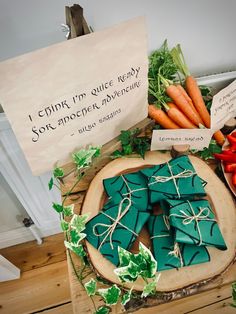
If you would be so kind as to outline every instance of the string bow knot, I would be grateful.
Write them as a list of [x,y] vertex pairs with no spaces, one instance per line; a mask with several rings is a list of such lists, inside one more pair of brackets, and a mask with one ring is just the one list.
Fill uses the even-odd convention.
[[[135,232],[126,226],[121,223],[120,221],[128,212],[131,205],[131,201],[130,198],[125,197],[127,198],[122,199],[122,200],[119,204],[117,216],[116,218],[111,217],[111,216],[104,212],[100,212],[108,218],[114,222],[111,224],[101,223],[97,223],[97,224],[93,226],[93,231],[94,235],[99,236],[104,236],[104,237],[98,248],[99,251],[105,241],[109,238],[110,245],[113,251],[114,247],[112,241],[112,237],[117,225],[121,225],[121,226],[135,235],[138,236]],[[105,230],[99,233],[97,232],[96,228],[100,226],[104,228]],[[129,202],[122,212],[123,205],[125,201]]]

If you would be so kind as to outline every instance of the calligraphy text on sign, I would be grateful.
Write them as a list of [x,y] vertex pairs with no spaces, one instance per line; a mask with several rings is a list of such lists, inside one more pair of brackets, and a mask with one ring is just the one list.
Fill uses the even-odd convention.
[[[31,141],[34,143],[38,142],[44,134],[55,131],[57,129],[69,124],[73,121],[77,121],[81,122],[83,118],[87,117],[93,112],[98,111],[98,112],[103,110],[101,109],[107,106],[112,106],[113,101],[121,97],[138,89],[141,85],[141,80],[139,80],[139,75],[141,67],[137,66],[138,67],[131,67],[127,72],[117,76],[116,78],[99,84],[88,91],[84,91],[70,95],[68,95],[63,99],[49,105],[43,106],[36,112],[30,113],[27,118],[32,122],[31,134]],[[71,133],[72,137],[76,131],[80,134],[85,132],[89,132],[98,125],[110,120],[121,112],[122,108],[117,108],[117,109],[102,117],[97,120],[92,121],[90,124],[84,125]],[[34,125],[34,117],[40,118],[37,121],[42,121],[42,125]],[[85,100],[89,99],[90,104],[84,105]],[[54,116],[58,117],[55,121]],[[122,88],[117,89],[120,85]],[[112,88],[116,85],[116,89]],[[54,122],[50,122],[51,119]]]

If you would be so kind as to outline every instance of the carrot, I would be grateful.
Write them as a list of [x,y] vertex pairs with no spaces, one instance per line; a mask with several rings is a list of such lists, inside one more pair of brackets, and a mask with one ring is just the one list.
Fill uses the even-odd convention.
[[196,81],[194,77],[190,75],[189,74],[186,78],[185,85],[186,83],[186,89],[192,100],[195,107],[202,119],[206,127],[210,128],[210,124],[211,120],[210,115],[206,107],[200,90]]
[[163,127],[167,129],[179,129],[180,127],[170,119],[167,115],[163,110],[158,108],[154,105],[153,106],[152,104],[148,106],[148,111],[149,117],[153,119],[159,124]]
[[201,119],[199,119],[197,114],[195,112],[191,107],[188,102],[183,95],[178,89],[175,85],[169,84],[170,85],[166,85],[166,92],[167,94],[173,101],[177,106],[185,115],[191,122],[197,126],[202,123]]
[[175,104],[171,103],[166,103],[168,104],[164,105],[167,111],[167,114],[169,118],[170,118],[182,128],[187,129],[191,129],[198,128],[181,112]]
[[199,119],[200,120],[202,125],[204,125],[204,124],[201,118],[193,104],[192,100],[189,96],[186,91],[182,86],[183,85],[177,84],[176,85],[177,89],[180,91],[188,102],[189,104],[195,112],[196,116],[197,114]]
[[[194,104],[206,127],[209,128],[211,127],[211,118],[209,113],[205,105],[201,92],[197,83],[194,77],[190,75],[188,75],[186,79],[186,88],[188,92],[188,93],[192,99]],[[225,141],[225,138],[222,132],[220,130],[216,132],[213,135],[218,144],[223,145]]]
[[[186,89],[188,94],[192,100],[193,104],[195,107],[206,127],[209,128],[211,127],[211,120],[210,115],[207,109],[202,96],[201,92],[197,83],[195,79],[190,73],[185,61],[180,45],[177,45],[176,47],[172,49],[171,54],[180,72],[185,76],[186,80]],[[218,143],[218,144],[222,145],[223,144],[225,140],[224,136],[221,131],[216,131],[218,132],[214,133],[214,137]]]

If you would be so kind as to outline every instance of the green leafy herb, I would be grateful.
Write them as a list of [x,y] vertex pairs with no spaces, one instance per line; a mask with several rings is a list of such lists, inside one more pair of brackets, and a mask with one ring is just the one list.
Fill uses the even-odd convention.
[[98,291],[99,295],[103,298],[107,306],[108,305],[113,305],[117,304],[121,291],[120,288],[119,289],[115,283],[112,287],[105,289],[98,289]]
[[91,280],[84,284],[85,289],[88,295],[88,296],[92,296],[95,295],[96,291],[96,281],[92,278]]
[[145,155],[145,152],[149,150],[150,148],[150,139],[147,137],[143,136],[139,136],[141,132],[141,130],[137,128],[131,131],[129,130],[122,130],[119,139],[121,143],[122,148],[121,150],[117,150],[112,153],[112,157],[115,158],[121,157],[133,154],[138,154],[144,159]]
[[173,60],[171,53],[168,47],[167,40],[165,40],[162,46],[157,50],[152,53],[149,57],[149,70],[148,72],[149,86],[148,90],[150,103],[154,103],[159,107],[161,107],[162,103],[165,103],[171,100],[166,94],[164,85],[161,83],[159,74],[168,80],[172,80],[175,78],[177,71],[177,67]]
[[106,314],[110,313],[110,309],[108,307],[104,306],[100,306],[95,313],[96,314]]
[[221,153],[222,149],[222,147],[218,145],[216,141],[215,140],[211,140],[209,146],[210,147],[205,148],[202,150],[201,151],[197,150],[192,150],[190,151],[194,154],[197,154],[199,156],[204,160],[214,159],[214,154],[217,153]]
[[56,167],[55,169],[54,167],[53,174],[55,178],[60,178],[64,176],[64,172],[62,168],[58,167]]
[[202,95],[203,97],[203,99],[208,110],[210,112],[213,97],[212,92],[210,87],[204,85],[200,85],[199,87]]
[[52,189],[54,182],[53,177],[51,177],[49,183],[48,181],[48,186],[49,190],[53,190]]

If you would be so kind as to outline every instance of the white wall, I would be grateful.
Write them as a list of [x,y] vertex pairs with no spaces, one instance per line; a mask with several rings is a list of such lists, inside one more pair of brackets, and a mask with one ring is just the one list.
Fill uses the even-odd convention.
[[[149,43],[149,51],[159,47],[166,37],[171,45],[181,43],[189,66],[193,74],[201,75],[224,71],[236,70],[236,44],[235,37],[236,21],[235,17],[236,5],[236,0],[127,0],[101,0],[97,1],[91,0],[81,0],[77,2],[85,9],[84,13],[90,25],[96,30],[109,26],[136,16],[143,15],[147,16]],[[64,22],[64,5],[71,5],[76,1],[54,0],[0,0],[0,60],[2,60],[64,40],[64,35],[61,31],[60,24]]]

